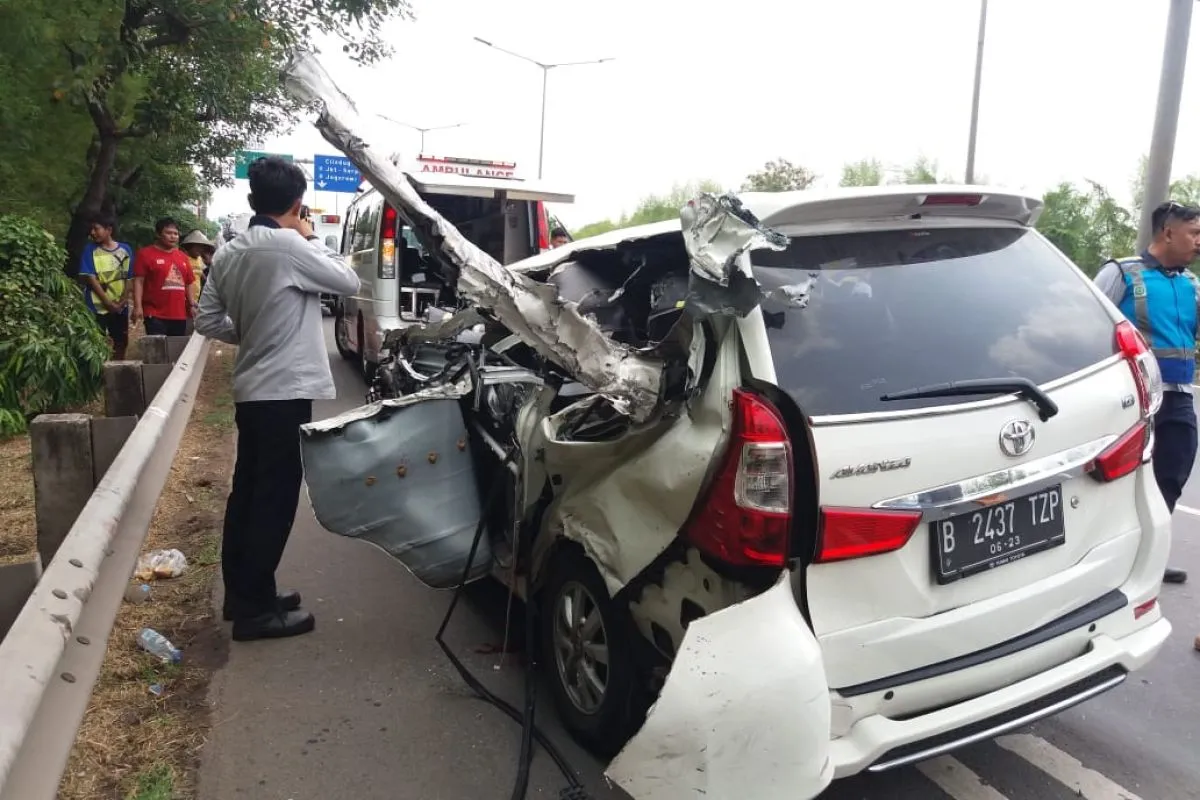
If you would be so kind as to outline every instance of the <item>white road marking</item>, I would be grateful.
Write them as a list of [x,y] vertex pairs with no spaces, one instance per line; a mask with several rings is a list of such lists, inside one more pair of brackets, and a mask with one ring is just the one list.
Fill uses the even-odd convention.
[[1193,516],[1200,516],[1200,509],[1198,509],[1188,506],[1177,504],[1174,509]]
[[1087,800],[1142,800],[1137,795],[1115,783],[1105,776],[1084,766],[1074,757],[1060,750],[1041,738],[1028,734],[1018,734],[998,738],[994,741],[1001,747],[1021,757],[1068,787]]
[[941,756],[917,764],[916,767],[923,775],[956,800],[1008,800],[1008,798],[989,785],[985,784],[979,776],[959,761],[949,756]]

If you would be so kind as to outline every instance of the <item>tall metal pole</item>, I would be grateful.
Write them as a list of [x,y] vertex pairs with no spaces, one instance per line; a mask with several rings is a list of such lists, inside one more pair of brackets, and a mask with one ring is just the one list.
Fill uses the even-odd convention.
[[543,80],[540,129],[538,159],[538,179],[541,180],[543,176],[543,166],[544,144],[546,113],[546,107],[548,76],[551,66],[542,66],[543,72]]
[[1153,209],[1167,199],[1176,137],[1194,0],[1170,0],[1156,112],[1142,203],[1142,215],[1137,244],[1138,253],[1144,250],[1151,240],[1151,220]]
[[986,26],[986,21],[988,0],[981,0],[974,85],[965,176],[965,183],[970,184],[975,183],[975,157],[981,89],[981,82]]

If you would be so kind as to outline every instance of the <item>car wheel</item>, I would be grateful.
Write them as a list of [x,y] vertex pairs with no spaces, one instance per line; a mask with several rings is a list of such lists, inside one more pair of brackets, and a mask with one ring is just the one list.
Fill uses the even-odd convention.
[[372,362],[366,357],[365,338],[365,329],[363,321],[360,316],[357,325],[358,351],[355,355],[359,363],[360,372],[368,387],[373,383],[378,364]]
[[351,348],[348,337],[348,323],[345,317],[344,306],[339,302],[334,309],[334,331],[335,345],[339,354],[346,360],[353,360],[357,358],[357,353]]
[[613,602],[597,569],[580,551],[570,548],[560,552],[547,567],[549,578],[540,595],[542,667],[550,682],[554,702],[565,725],[574,737],[598,755],[613,757],[634,733],[644,717],[645,707],[642,702],[631,636],[638,636],[627,613]]

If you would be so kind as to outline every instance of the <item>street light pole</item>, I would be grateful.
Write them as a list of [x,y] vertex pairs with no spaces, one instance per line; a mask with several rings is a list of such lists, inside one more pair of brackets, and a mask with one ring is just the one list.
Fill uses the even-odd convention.
[[543,75],[541,114],[539,137],[538,164],[538,179],[542,179],[543,173],[544,139],[545,131],[547,90],[548,84],[548,74],[551,69],[562,67],[600,64],[612,61],[616,58],[609,57],[593,60],[555,63],[544,63],[496,45],[489,41],[476,36],[473,40],[491,48],[532,64],[542,69]]
[[1176,139],[1192,13],[1193,0],[1171,0],[1167,23],[1155,120],[1148,161],[1137,247],[1139,253],[1150,243],[1153,209],[1168,198],[1174,147]]
[[973,184],[975,180],[975,166],[976,144],[981,88],[981,82],[986,26],[986,21],[988,0],[981,0],[975,73],[969,136],[965,177],[965,184]]
[[409,123],[393,119],[383,114],[377,114],[378,117],[385,120],[417,131],[420,135],[420,154],[424,154],[425,134],[432,131],[445,130],[461,127],[466,124],[462,122],[448,125],[429,127],[421,127],[413,125]]

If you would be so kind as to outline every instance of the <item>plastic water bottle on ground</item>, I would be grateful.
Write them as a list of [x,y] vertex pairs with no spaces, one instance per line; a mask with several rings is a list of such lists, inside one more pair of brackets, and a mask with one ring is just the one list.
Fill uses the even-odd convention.
[[171,642],[161,634],[149,628],[145,628],[139,633],[138,644],[142,649],[158,658],[165,663],[180,663],[182,656],[182,652],[173,646]]

